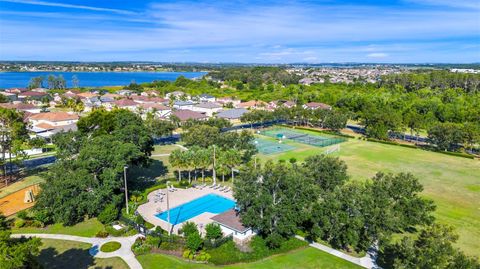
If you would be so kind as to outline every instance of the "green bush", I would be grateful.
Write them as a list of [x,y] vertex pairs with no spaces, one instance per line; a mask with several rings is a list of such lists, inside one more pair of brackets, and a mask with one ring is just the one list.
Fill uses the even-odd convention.
[[14,223],[14,226],[17,228],[21,228],[25,226],[26,222],[24,219],[16,219]]
[[461,152],[457,152],[441,151],[436,151],[436,152],[452,156],[461,157],[470,159],[474,159],[475,157],[475,156],[465,153]]
[[199,233],[198,232],[194,232],[189,234],[188,234],[186,238],[186,247],[192,251],[194,252],[201,248],[203,241]]
[[23,210],[17,213],[17,217],[24,220],[28,219],[28,215],[26,211],[27,210]]
[[49,223],[50,219],[50,218],[47,213],[43,210],[35,210],[34,216],[33,217],[35,220],[40,222],[44,224]]
[[221,229],[219,225],[214,223],[208,223],[205,228],[206,234],[206,238],[210,240],[213,240],[221,238],[223,234]]
[[155,225],[146,221],[145,222],[144,224],[147,229],[151,229],[155,227]]
[[154,236],[152,236],[148,235],[146,238],[145,243],[153,248],[159,248],[159,247],[162,242],[162,238]]
[[188,250],[185,250],[182,255],[183,258],[187,259],[191,256],[189,255],[192,254],[192,251]]
[[97,231],[96,237],[101,238],[105,238],[109,236],[109,233],[105,231],[99,231],[98,233]]
[[108,242],[102,245],[101,244],[100,250],[103,252],[113,252],[121,248],[121,243],[114,241],[110,242]]
[[185,235],[183,236],[188,237],[188,235],[195,233],[199,233],[198,229],[196,224],[192,222],[188,222],[188,221],[184,223],[179,231],[179,233]]
[[137,239],[133,245],[132,246],[132,251],[133,251],[135,255],[141,255],[149,253],[151,250],[151,246],[145,243],[145,239],[143,238],[137,238]]
[[117,219],[119,214],[119,210],[116,206],[115,204],[108,204],[98,216],[98,220],[104,224],[109,224],[111,223]]
[[116,230],[116,229],[109,225],[108,224],[105,228],[105,230],[108,234],[113,236],[115,237],[119,237],[124,235],[126,230],[125,228],[119,229],[121,230]]
[[282,242],[279,248],[275,249],[270,249],[267,245],[266,240],[258,236],[254,236],[250,242],[250,247],[253,251],[247,253],[239,251],[233,241],[229,241],[222,245],[217,248],[207,251],[211,255],[210,262],[217,265],[222,265],[243,262],[251,262],[273,255],[290,251],[297,248],[304,247],[308,245],[308,243],[294,238],[287,239]]

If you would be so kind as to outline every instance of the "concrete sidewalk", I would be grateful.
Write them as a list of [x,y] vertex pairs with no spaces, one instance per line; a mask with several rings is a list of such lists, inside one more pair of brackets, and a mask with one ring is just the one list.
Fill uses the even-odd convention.
[[[131,246],[133,245],[135,241],[138,237],[143,237],[139,234],[133,236],[127,237],[118,237],[96,238],[92,238],[69,235],[57,234],[13,234],[10,236],[14,238],[27,237],[35,237],[45,239],[65,240],[72,241],[82,242],[91,244],[92,246],[89,251],[92,256],[98,258],[104,258],[119,257],[124,260],[131,269],[142,269],[142,267],[131,250]],[[100,246],[108,242],[115,242],[113,241],[121,243],[121,248],[115,251],[107,253],[100,251]]]

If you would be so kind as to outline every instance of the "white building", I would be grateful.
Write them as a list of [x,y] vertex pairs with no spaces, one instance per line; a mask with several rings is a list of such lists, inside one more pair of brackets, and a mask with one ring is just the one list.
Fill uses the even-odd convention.
[[234,241],[238,243],[244,242],[248,240],[255,235],[251,228],[247,228],[242,224],[239,216],[237,211],[233,209],[229,209],[231,210],[226,211],[211,218],[214,222],[220,226],[224,235],[224,236],[228,236],[232,235]]
[[194,105],[191,109],[193,111],[199,112],[204,114],[210,117],[215,113],[218,113],[221,109],[222,111],[222,106],[219,104],[212,102],[208,102],[206,103],[202,103]]

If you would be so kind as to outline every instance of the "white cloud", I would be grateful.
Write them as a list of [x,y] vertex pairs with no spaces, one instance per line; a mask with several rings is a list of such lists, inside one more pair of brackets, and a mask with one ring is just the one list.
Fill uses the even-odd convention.
[[385,58],[389,56],[387,53],[375,52],[377,53],[373,53],[367,54],[368,59],[369,58]]

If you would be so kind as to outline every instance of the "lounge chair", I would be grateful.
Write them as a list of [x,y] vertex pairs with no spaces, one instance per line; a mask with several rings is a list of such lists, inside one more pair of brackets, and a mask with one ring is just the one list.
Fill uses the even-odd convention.
[[213,188],[216,190],[218,190],[222,188],[222,186],[221,185],[217,185],[217,186]]
[[223,192],[227,192],[231,191],[231,188],[230,187],[226,187],[223,191]]

